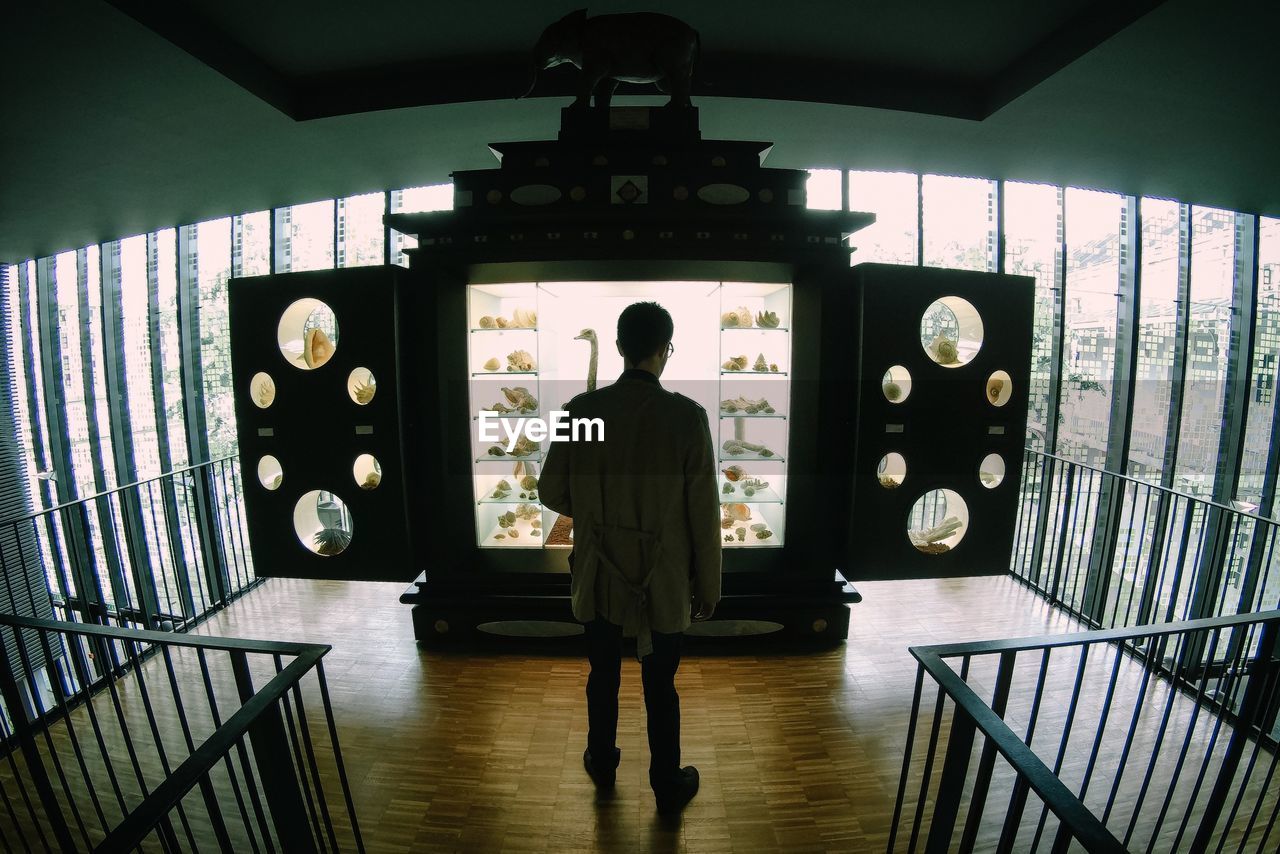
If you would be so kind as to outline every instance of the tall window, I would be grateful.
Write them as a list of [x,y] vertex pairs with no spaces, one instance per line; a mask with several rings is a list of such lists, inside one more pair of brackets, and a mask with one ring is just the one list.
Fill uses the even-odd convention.
[[922,186],[924,245],[923,265],[988,272],[995,270],[996,219],[995,212],[995,184],[992,180],[936,175],[924,175]]
[[232,217],[232,275],[239,277],[265,275],[271,273],[271,211],[259,211]]
[[1077,461],[1101,467],[1105,466],[1115,357],[1119,266],[1119,239],[1122,197],[1114,194],[1070,188],[1065,196],[1066,258],[1062,378],[1059,437],[1059,453]]
[[331,199],[311,203],[294,205],[280,210],[277,228],[277,272],[292,272],[334,268],[335,202]]
[[1005,184],[1005,271],[1010,274],[1030,276],[1035,280],[1032,351],[1028,413],[1028,445],[1044,451],[1046,432],[1054,415],[1050,411],[1050,383],[1053,355],[1055,294],[1059,286],[1057,281],[1058,259],[1062,237],[1061,189],[1048,185],[1009,182]]
[[156,233],[151,245],[152,253],[148,260],[157,289],[157,312],[152,325],[158,332],[158,342],[153,340],[152,347],[159,345],[163,400],[157,402],[157,410],[165,422],[168,441],[169,467],[176,468],[186,466],[190,462],[187,449],[184,415],[185,409],[181,380],[181,355],[177,303],[177,270],[176,229],[165,229]]
[[827,169],[810,169],[806,187],[807,207],[811,209],[838,210],[842,209],[841,194],[841,175],[839,170]]
[[382,265],[383,261],[385,234],[382,218],[385,206],[385,193],[379,192],[337,199],[337,267],[346,267]]
[[853,263],[873,262],[914,265],[918,263],[918,176],[914,173],[890,172],[855,172],[849,172],[849,193],[851,210],[875,213],[877,222],[853,234],[851,241],[856,250],[852,259]]
[[1191,300],[1189,313],[1186,375],[1174,488],[1202,497],[1212,497],[1220,440],[1230,329],[1234,272],[1234,215],[1227,211],[1198,207],[1192,209],[1191,278]]
[[1140,292],[1133,416],[1130,434],[1129,474],[1150,482],[1160,482],[1163,472],[1175,382],[1175,352],[1179,344],[1177,340],[1179,265],[1179,205],[1174,201],[1145,198],[1140,200],[1141,237]]
[[228,288],[231,271],[231,218],[224,218],[197,224],[196,229],[196,265],[199,300],[200,357],[203,386],[203,400],[210,458],[218,459],[237,453],[229,329]]
[[[430,185],[393,190],[390,194],[390,213],[407,213],[452,210],[453,204],[453,184]],[[417,248],[416,239],[391,230],[392,243],[391,262],[400,266],[408,266],[408,257],[403,250]]]

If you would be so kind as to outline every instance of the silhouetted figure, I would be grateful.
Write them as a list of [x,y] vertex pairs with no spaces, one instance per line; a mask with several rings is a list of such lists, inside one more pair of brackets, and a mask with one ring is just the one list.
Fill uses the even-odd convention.
[[721,593],[721,547],[713,449],[706,411],[694,401],[663,389],[658,380],[672,354],[673,322],[668,312],[654,302],[629,305],[618,319],[617,344],[626,368],[615,384],[575,397],[568,408],[572,418],[601,418],[604,424],[604,442],[552,443],[538,485],[544,505],[574,518],[574,550],[571,557],[573,615],[584,623],[591,670],[587,685],[589,732],[584,765],[599,789],[613,787],[620,756],[616,741],[623,636],[636,636],[647,713],[651,783],[660,813],[679,810],[696,794],[700,780],[694,766],[680,768],[679,699],[674,683],[683,635],[691,620],[709,619]]

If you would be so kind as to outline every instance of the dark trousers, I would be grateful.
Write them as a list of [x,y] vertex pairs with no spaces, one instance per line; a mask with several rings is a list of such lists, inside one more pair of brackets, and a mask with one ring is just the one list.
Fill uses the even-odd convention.
[[[650,751],[650,783],[655,788],[662,788],[675,780],[680,768],[680,724],[679,697],[674,684],[674,678],[679,665],[683,633],[652,633],[653,652],[642,659],[641,670],[647,718],[648,739]],[[588,744],[594,765],[602,770],[616,764],[616,741],[623,632],[622,627],[598,618],[585,626],[588,656],[591,667],[586,689],[589,724]]]

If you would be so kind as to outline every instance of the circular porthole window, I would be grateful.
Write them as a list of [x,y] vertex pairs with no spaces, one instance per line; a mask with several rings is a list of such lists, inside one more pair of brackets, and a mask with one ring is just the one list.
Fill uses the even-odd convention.
[[376,392],[376,380],[372,372],[368,368],[358,367],[350,373],[347,382],[347,388],[350,398],[359,405],[368,405],[373,399]]
[[926,353],[934,362],[945,367],[954,368],[967,364],[974,358],[982,346],[984,334],[982,319],[975,307],[962,297],[948,296],[935,301],[925,310],[920,323],[920,342]]
[[353,466],[353,475],[356,483],[361,489],[372,490],[379,486],[381,478],[381,468],[376,458],[372,454],[364,453],[357,457]]
[[272,455],[265,455],[259,459],[257,466],[257,475],[261,484],[265,489],[274,491],[281,485],[283,478],[282,466],[277,458]]
[[1000,485],[1004,479],[1006,471],[1004,460],[1000,455],[993,453],[986,456],[982,461],[979,468],[979,480],[984,487],[993,489]]
[[350,545],[353,529],[351,516],[344,502],[333,493],[321,490],[313,490],[304,494],[296,503],[293,514],[293,521],[296,535],[303,546],[315,554],[329,556],[340,554]]
[[911,387],[911,377],[909,372],[904,366],[894,365],[887,370],[883,376],[881,384],[882,392],[887,400],[892,403],[901,403],[906,400],[910,393]]
[[290,364],[304,370],[319,368],[330,360],[336,351],[339,336],[337,321],[333,311],[326,303],[314,298],[304,298],[294,302],[282,313],[278,326],[278,345],[283,356]]
[[250,381],[250,398],[258,408],[265,409],[271,406],[276,396],[276,387],[273,378],[265,372],[257,372]]
[[880,485],[887,489],[896,489],[905,481],[906,473],[906,465],[905,458],[897,452],[890,452],[881,458],[877,468],[877,474]]
[[935,489],[921,495],[911,509],[908,521],[907,537],[916,549],[926,554],[943,554],[954,548],[963,538],[967,530],[969,519],[967,504],[959,494],[949,489]]
[[986,399],[992,406],[1001,407],[1008,402],[1012,394],[1012,380],[1009,374],[1001,369],[992,373],[986,383]]

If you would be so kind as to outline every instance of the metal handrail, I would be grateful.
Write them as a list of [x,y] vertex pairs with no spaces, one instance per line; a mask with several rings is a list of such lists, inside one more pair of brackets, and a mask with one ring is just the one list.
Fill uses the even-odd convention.
[[234,454],[170,470],[155,476],[135,481],[45,508],[23,515],[11,517],[0,521],[0,525],[11,525],[35,519],[53,512],[70,508],[83,503],[101,498],[167,478],[213,465],[238,459],[239,454]]
[[[1041,674],[1033,709],[1038,705],[1050,649],[1112,645],[1120,656],[1136,656],[1151,668],[1150,650],[1163,650],[1165,639],[1177,636],[1187,637],[1259,626],[1257,653],[1247,653],[1248,643],[1236,644],[1237,665],[1254,655],[1253,665],[1235,672],[1257,676],[1240,698],[1240,709],[1230,708],[1234,692],[1221,703],[1204,696],[1204,686],[1187,685],[1172,672],[1158,666],[1152,671],[1166,674],[1175,690],[1188,691],[1195,702],[1217,708],[1219,717],[1237,727],[1223,760],[1228,784],[1225,790],[1219,780],[1205,815],[1214,821],[1197,832],[1197,839],[1212,837],[1227,793],[1247,738],[1267,741],[1268,724],[1259,723],[1277,689],[1270,675],[1275,669],[1276,634],[1280,627],[1280,609],[1146,625],[1048,635],[916,646],[908,650],[920,664],[888,849],[893,852],[906,802],[912,753],[925,673],[939,686],[936,716],[941,713],[944,696],[956,705],[926,851],[947,851],[955,826],[975,734],[981,731],[986,741],[973,796],[975,804],[984,804],[995,752],[1001,754],[1017,774],[1018,784],[1036,792],[1046,808],[1061,820],[1059,842],[1066,841],[1066,831],[1088,851],[1119,852],[1127,850],[1128,835],[1122,843],[1093,811],[1078,797],[1032,748],[1031,734],[1036,714],[1033,710],[1026,739],[1016,734],[1003,717],[1018,652],[1041,651]],[[967,682],[970,661],[979,656],[1000,658],[994,698],[988,703]],[[966,820],[965,839],[971,844],[978,826],[973,811],[984,809],[977,805]],[[924,774],[927,785],[938,735],[936,718]],[[918,811],[910,843],[914,851],[920,818]],[[960,657],[965,664],[959,673],[947,662]],[[1082,655],[1075,690],[1078,694],[1085,659]],[[1013,816],[1020,790],[1016,788],[1008,816]],[[1009,840],[1002,835],[1000,851],[1008,851]],[[923,786],[917,810],[925,803]],[[1136,641],[1147,643],[1145,654]]]
[[1114,479],[1121,480],[1178,498],[1199,503],[1275,526],[1280,525],[1280,521],[1215,501],[1118,472],[1098,467],[1026,446],[1023,450],[1044,458],[1053,460],[1098,473]]

